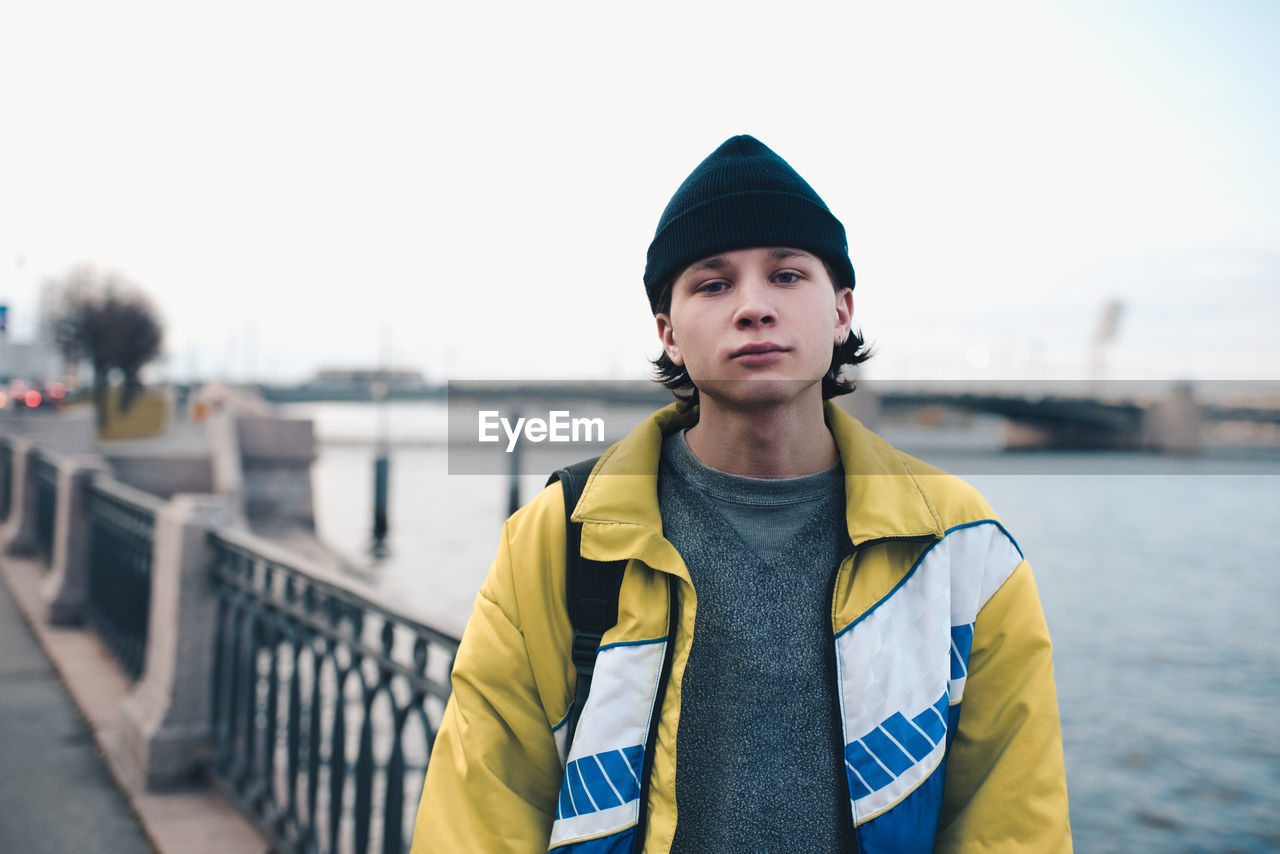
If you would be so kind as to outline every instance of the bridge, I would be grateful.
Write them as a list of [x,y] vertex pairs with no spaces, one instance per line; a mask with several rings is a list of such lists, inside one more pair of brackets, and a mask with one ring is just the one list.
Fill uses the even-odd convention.
[[[874,423],[878,416],[903,416],[932,406],[1003,417],[1010,426],[1006,436],[1010,447],[1055,449],[1134,450],[1194,454],[1201,446],[1201,431],[1206,423],[1228,421],[1280,425],[1280,383],[1254,383],[1247,395],[1254,405],[1198,402],[1192,385],[1181,382],[1159,390],[1152,384],[1142,384],[1143,394],[1066,393],[1064,383],[1007,383],[997,390],[983,390],[968,382],[958,389],[930,388],[921,383],[869,382],[862,382],[852,398],[839,398],[864,420]],[[278,403],[334,401],[352,402],[449,400],[451,396],[472,401],[504,401],[513,406],[534,402],[588,400],[618,405],[660,406],[671,401],[670,392],[648,381],[507,382],[461,381],[446,384],[306,383],[294,385],[264,385],[256,388],[266,401]],[[1055,388],[1064,389],[1064,393],[1044,393]]]

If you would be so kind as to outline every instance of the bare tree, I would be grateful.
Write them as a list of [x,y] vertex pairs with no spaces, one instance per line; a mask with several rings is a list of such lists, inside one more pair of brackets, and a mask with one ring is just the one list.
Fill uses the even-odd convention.
[[69,365],[87,361],[92,365],[94,402],[99,428],[106,426],[107,394],[112,370],[119,370],[123,380],[118,411],[125,414],[142,389],[141,369],[159,354],[163,336],[158,314],[150,300],[131,282],[115,273],[99,271],[91,267],[77,267],[61,278],[47,281],[45,285],[50,313],[48,320],[53,338]]

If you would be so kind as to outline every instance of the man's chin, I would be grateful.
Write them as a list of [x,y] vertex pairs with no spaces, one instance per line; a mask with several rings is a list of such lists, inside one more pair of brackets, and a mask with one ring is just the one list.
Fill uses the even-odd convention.
[[813,388],[819,384],[820,380],[805,380],[774,378],[758,378],[754,379],[723,379],[698,383],[699,395],[729,409],[753,409],[786,405],[801,399]]

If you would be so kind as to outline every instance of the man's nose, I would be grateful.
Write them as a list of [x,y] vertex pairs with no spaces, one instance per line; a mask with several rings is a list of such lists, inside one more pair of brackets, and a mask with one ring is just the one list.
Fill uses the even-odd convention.
[[734,319],[735,325],[741,328],[749,328],[756,325],[767,325],[773,323],[777,317],[772,301],[768,282],[757,280],[752,276],[741,281],[736,291],[738,299]]

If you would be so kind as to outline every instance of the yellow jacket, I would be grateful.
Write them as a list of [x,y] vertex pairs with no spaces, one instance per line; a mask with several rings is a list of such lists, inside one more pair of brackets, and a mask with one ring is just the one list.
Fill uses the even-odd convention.
[[[980,495],[965,483],[894,449],[830,402],[825,410],[846,474],[847,525],[852,546],[834,577],[831,623],[849,802],[861,852],[1068,852],[1071,842],[1050,642],[1030,567]],[[563,736],[576,684],[565,598],[565,525],[561,487],[554,483],[507,521],[496,558],[480,591],[453,668],[453,690],[432,752],[415,827],[412,852],[540,852],[551,848],[563,854],[633,851],[639,835],[645,852],[669,852],[677,820],[675,780],[682,675],[690,652],[697,601],[684,562],[663,535],[655,485],[662,437],[697,419],[670,406],[654,414],[601,457],[572,516],[582,522],[581,553],[594,561],[629,560],[619,597],[619,620],[601,641],[591,691],[571,746]]]

